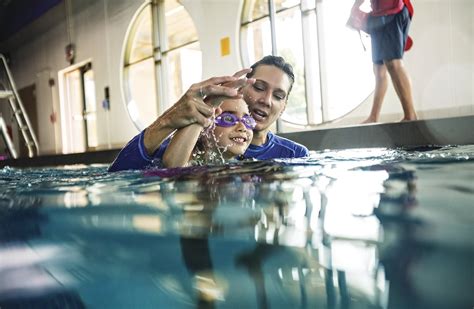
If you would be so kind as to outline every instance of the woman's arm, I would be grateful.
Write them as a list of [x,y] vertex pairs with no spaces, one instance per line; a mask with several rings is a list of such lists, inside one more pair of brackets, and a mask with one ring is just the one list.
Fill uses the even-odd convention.
[[199,124],[192,124],[177,130],[170,142],[163,156],[162,162],[164,166],[168,168],[175,167],[182,167],[187,166],[199,137],[202,130],[203,130],[203,126]]
[[245,69],[238,72],[232,76],[214,77],[199,83],[193,84],[175,104],[156,120],[149,127],[145,129],[143,144],[148,155],[152,155],[161,144],[174,130],[186,127],[192,124],[203,126],[209,125],[210,118],[214,112],[214,107],[217,107],[225,98],[234,98],[240,95],[238,91],[243,86],[248,83],[247,78],[239,78],[249,69]]
[[[234,98],[240,95],[238,89],[248,82],[246,78],[240,78],[249,70],[247,69],[238,72],[232,76],[214,77],[199,83],[193,84],[177,102],[160,116],[148,127],[133,139],[125,146],[109,168],[109,171],[118,171],[128,169],[142,169],[149,165],[155,157],[156,152],[171,133],[178,129],[183,128],[192,124],[200,125],[204,127],[209,125],[210,119],[214,111],[213,106],[220,104],[221,100],[225,98]],[[207,105],[204,99],[208,99]],[[159,153],[163,153],[161,149]],[[157,158],[161,159],[161,155]]]

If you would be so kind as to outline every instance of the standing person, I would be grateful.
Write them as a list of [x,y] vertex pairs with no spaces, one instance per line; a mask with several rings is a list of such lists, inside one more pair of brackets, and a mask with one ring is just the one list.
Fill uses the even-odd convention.
[[199,164],[216,163],[222,163],[221,160],[230,160],[244,154],[250,143],[252,141],[253,133],[256,123],[250,114],[246,102],[242,99],[229,99],[224,101],[217,110],[217,115],[212,125],[206,128],[200,124],[194,124],[178,129],[176,133],[172,136],[163,156],[162,161],[164,167],[182,167],[195,163]]
[[[270,128],[285,110],[288,98],[294,82],[294,75],[292,67],[282,57],[272,56],[266,56],[251,66],[251,68],[242,70],[236,73],[231,77],[216,77],[193,85],[177,103],[162,115],[151,125],[131,140],[122,150],[109,168],[110,172],[131,169],[142,169],[151,165],[154,160],[161,161],[170,140],[168,136],[177,129],[182,128],[194,123],[199,123],[206,126],[210,124],[214,109],[211,105],[215,106],[219,104],[214,102],[209,105],[204,102],[229,98],[237,98],[239,94],[237,89],[242,88],[243,97],[248,105],[250,113],[257,123],[254,132],[251,144],[244,154],[243,158],[253,158],[261,160],[277,158],[296,158],[308,156],[309,152],[305,146],[271,133]],[[240,77],[247,73],[247,78]]]
[[[416,120],[417,116],[414,108],[411,82],[402,59],[407,46],[408,33],[412,12],[409,12],[407,5],[411,8],[410,0],[371,0],[372,11],[368,19],[368,31],[371,37],[372,49],[373,70],[375,77],[375,86],[373,103],[370,115],[363,123],[378,122],[382,105],[388,86],[388,80],[387,71],[390,76],[395,90],[403,108],[404,116],[402,121]],[[356,0],[356,4],[362,2],[361,0]]]

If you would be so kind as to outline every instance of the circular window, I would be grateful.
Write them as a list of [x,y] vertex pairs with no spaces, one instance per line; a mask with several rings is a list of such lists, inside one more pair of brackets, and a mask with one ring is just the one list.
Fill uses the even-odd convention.
[[[183,6],[176,0],[168,0],[155,2],[146,2],[138,9],[130,24],[124,43],[123,53],[122,84],[122,92],[128,113],[138,130],[142,130],[150,124],[182,95],[183,91],[196,81],[201,79],[202,71],[202,57],[196,29],[191,18]],[[161,38],[161,40],[154,41],[154,38]]]
[[300,127],[308,127],[335,120],[349,113],[368,97],[373,90],[374,84],[370,51],[370,40],[364,37],[360,38],[358,33],[344,26],[353,4],[352,0],[338,1],[324,0],[320,1],[298,0],[270,0],[275,10],[274,19],[270,13],[269,0],[246,0],[243,9],[241,31],[241,43],[244,66],[249,66],[267,54],[274,54],[284,57],[294,68],[296,80],[282,119],[287,126]]

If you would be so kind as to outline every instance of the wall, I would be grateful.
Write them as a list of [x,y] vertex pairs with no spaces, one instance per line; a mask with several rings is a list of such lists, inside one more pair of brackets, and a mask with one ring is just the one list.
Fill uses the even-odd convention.
[[[98,137],[100,148],[108,148],[119,147],[137,132],[124,109],[120,89],[119,70],[121,66],[121,53],[123,41],[129,22],[142,0],[103,0],[101,1],[72,1],[71,38],[76,46],[76,63],[88,59],[92,60],[96,86],[96,97],[98,105],[97,120],[99,124]],[[9,40],[0,44],[0,52],[8,54],[11,60],[10,67],[18,88],[37,83],[36,76],[45,70],[50,72],[57,86],[59,71],[69,66],[65,58],[65,46],[69,43],[67,29],[65,1],[46,13],[43,17],[27,26]],[[50,95],[38,99],[39,110],[42,114],[39,118],[48,119],[39,126],[51,126],[48,116],[43,115],[51,110],[57,110],[57,119],[52,130],[55,134],[41,134],[40,149],[42,154],[57,153],[61,152],[60,121],[59,117],[58,86],[51,89],[42,89],[40,92]],[[111,110],[107,111],[101,108],[101,103],[104,97],[104,90],[105,86],[110,86]]]
[[[415,44],[412,51],[406,54],[405,65],[412,78],[416,108],[420,118],[439,118],[474,114],[474,20],[474,1],[470,0],[414,0],[415,12],[411,32]],[[142,4],[143,0],[72,0],[72,16],[71,20],[72,40],[77,45],[76,62],[92,59],[96,83],[96,96],[98,105],[99,140],[100,148],[111,148],[123,146],[132,136],[138,133],[127,115],[120,91],[120,74],[123,39],[130,21],[137,8]],[[7,41],[0,43],[0,52],[8,53],[11,59],[11,68],[18,88],[36,83],[36,75],[47,70],[57,82],[57,72],[68,67],[63,49],[69,43],[64,2],[51,10],[43,17],[29,25]],[[194,20],[198,32],[203,53],[203,78],[231,74],[241,68],[239,33],[242,0],[181,0]],[[381,121],[399,121],[402,117],[400,104],[391,85],[382,110]],[[366,101],[343,119],[320,128],[358,123],[368,115],[371,105],[371,96]],[[39,125],[54,126],[53,134],[43,136],[40,143],[45,145],[46,153],[61,150],[59,119],[54,125],[48,122]],[[55,87],[42,93],[48,93],[40,104],[42,112],[59,107],[57,83]],[[231,53],[227,56],[220,56],[220,39],[230,37]],[[110,86],[111,110],[107,111],[101,108],[105,86]]]
[[[194,21],[197,29],[203,54],[203,77],[207,78],[215,76],[229,75],[242,68],[240,56],[240,43],[239,39],[240,21],[240,14],[235,12],[241,12],[243,1],[239,0],[228,0],[224,1],[216,0],[203,0],[199,1],[191,0],[181,0],[182,3],[185,7]],[[225,56],[221,56],[220,45],[221,38],[229,37],[230,43],[230,54]]]

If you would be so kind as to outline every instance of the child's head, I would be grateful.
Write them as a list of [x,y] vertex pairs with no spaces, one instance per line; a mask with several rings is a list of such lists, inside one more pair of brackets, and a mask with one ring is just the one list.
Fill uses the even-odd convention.
[[253,135],[253,129],[256,125],[255,121],[250,114],[246,102],[242,99],[231,99],[223,101],[220,107],[222,112],[216,116],[215,123],[213,130],[219,148],[224,149],[223,155],[225,159],[233,158],[244,153],[252,141]]

